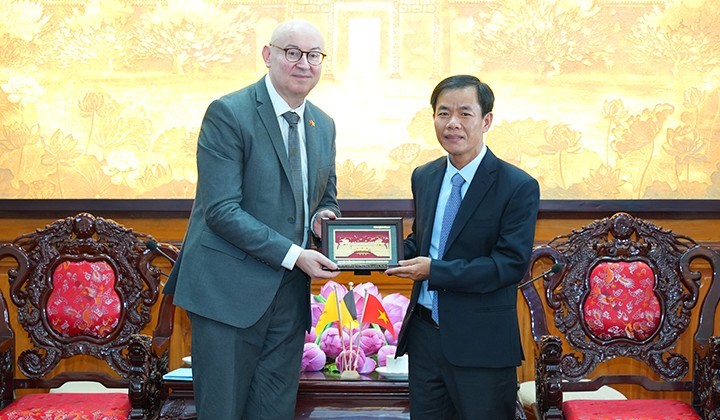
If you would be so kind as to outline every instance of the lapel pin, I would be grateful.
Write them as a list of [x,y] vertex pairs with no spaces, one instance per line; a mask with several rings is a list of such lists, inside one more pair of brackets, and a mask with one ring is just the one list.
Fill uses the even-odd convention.
[[315,123],[314,120],[310,119],[312,120],[309,120],[309,124],[311,127],[315,127]]

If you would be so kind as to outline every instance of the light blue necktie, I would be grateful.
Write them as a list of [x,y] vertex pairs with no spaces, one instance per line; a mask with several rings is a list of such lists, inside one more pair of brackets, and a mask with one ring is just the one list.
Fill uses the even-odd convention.
[[[462,201],[461,188],[465,181],[458,171],[451,179],[452,189],[446,204],[443,216],[437,258],[441,260],[444,254],[446,245],[452,225]],[[431,291],[432,295],[432,318],[439,326],[438,305],[438,295],[437,291]]]
[[295,200],[296,211],[295,240],[295,244],[302,244],[304,237],[304,204],[302,174],[301,165],[300,144],[298,130],[299,114],[289,111],[281,115],[289,123],[288,142],[288,160],[290,168],[290,179]]

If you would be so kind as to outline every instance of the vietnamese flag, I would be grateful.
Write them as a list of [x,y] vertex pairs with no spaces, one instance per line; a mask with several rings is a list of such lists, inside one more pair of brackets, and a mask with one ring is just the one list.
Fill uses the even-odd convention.
[[394,338],[396,335],[392,323],[389,319],[387,312],[380,301],[376,296],[369,294],[366,299],[365,308],[362,322],[373,323],[389,331]]

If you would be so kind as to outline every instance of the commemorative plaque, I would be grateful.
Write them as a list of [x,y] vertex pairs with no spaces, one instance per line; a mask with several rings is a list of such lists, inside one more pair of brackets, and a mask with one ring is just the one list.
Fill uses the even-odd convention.
[[346,217],[348,218],[322,219],[322,253],[337,264],[340,270],[369,271],[382,271],[398,265],[398,261],[403,258],[403,243],[402,218],[398,217],[384,218],[356,217]]

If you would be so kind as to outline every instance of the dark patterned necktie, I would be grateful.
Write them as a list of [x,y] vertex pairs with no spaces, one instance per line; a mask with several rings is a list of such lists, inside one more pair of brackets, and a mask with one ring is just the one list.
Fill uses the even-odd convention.
[[304,204],[301,157],[300,144],[298,129],[299,115],[291,110],[281,115],[289,123],[288,142],[287,150],[290,170],[290,179],[295,201],[296,213],[295,242],[301,245],[304,238]]
[[[466,182],[458,172],[451,178],[452,189],[446,204],[443,216],[437,258],[441,260],[444,254],[446,245],[452,225],[462,201],[461,187]],[[438,305],[438,295],[437,291],[432,291],[432,318],[439,326]]]

